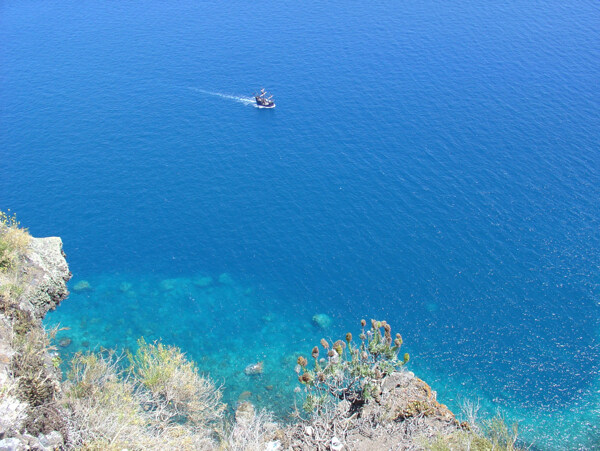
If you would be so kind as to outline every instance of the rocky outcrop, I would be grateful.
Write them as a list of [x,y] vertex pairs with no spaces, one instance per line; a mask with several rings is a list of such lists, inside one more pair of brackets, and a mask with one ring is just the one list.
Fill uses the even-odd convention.
[[32,238],[29,247],[29,251],[26,255],[22,269],[28,282],[21,298],[21,308],[30,311],[37,319],[42,319],[49,310],[53,310],[69,295],[66,283],[71,277],[62,247],[62,240],[56,236],[46,238]]
[[48,351],[48,339],[41,321],[49,310],[53,310],[68,294],[66,283],[71,277],[60,238],[32,238],[16,265],[0,277],[0,288],[11,286],[10,290],[0,290],[0,418],[0,450],[52,450],[63,447],[65,431],[60,431],[62,423],[60,409],[53,403],[60,388],[60,373]]
[[439,438],[467,434],[468,425],[459,423],[452,412],[444,405],[437,401],[435,392],[423,381],[407,370],[387,375],[382,382],[379,394],[367,402],[357,410],[353,410],[349,402],[345,401],[340,402],[335,410],[326,412],[305,422],[297,423],[286,428],[281,441],[283,449],[302,450],[311,450],[318,449],[327,450],[337,448],[347,450],[369,451],[376,449],[412,450],[428,448],[427,444]]
[[[49,341],[41,322],[48,311],[54,309],[68,294],[66,283],[71,277],[60,238],[32,238],[10,277],[0,273],[0,287],[11,282],[11,290],[0,290],[0,451],[42,450],[46,451],[68,449],[75,445],[70,441],[66,418],[74,418],[57,404],[61,375],[53,356],[49,354]],[[323,411],[320,415],[285,426],[273,422],[269,414],[257,411],[248,401],[241,402],[235,413],[235,421],[228,439],[228,449],[317,450],[427,449],[431,443],[442,438],[450,449],[470,449],[477,438],[471,433],[467,424],[459,424],[453,413],[436,399],[436,395],[426,383],[407,370],[386,375],[377,385],[378,389],[368,401],[355,405],[342,401]],[[325,315],[316,315],[315,324],[323,328],[328,327],[331,320]],[[262,362],[246,367],[246,374],[259,374],[262,370]],[[164,283],[165,290],[173,289],[169,283]],[[80,289],[90,289],[89,285],[80,285]],[[76,426],[72,431],[71,440],[77,432]],[[228,282],[221,277],[219,283]]]

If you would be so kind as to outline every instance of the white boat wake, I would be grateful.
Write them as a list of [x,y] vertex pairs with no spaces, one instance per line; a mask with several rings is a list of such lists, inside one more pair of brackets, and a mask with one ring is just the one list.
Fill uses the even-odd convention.
[[189,87],[190,90],[204,94],[219,97],[226,99],[232,100],[246,105],[250,105],[256,107],[260,107],[256,103],[255,99],[252,97],[244,97],[231,95],[215,92],[207,91],[199,88]]

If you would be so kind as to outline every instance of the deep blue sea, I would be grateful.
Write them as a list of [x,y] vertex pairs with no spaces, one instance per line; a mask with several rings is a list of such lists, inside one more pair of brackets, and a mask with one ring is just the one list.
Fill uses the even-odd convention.
[[[522,438],[540,449],[591,449],[600,447],[600,7],[597,1],[339,1],[88,1],[0,1],[0,209],[10,208],[35,236],[60,235],[74,276],[70,287],[87,280],[91,289],[75,291],[46,321],[70,328],[59,335],[72,341],[63,354],[100,347],[134,347],[138,336],[179,346],[225,388],[225,399],[233,409],[240,395],[285,417],[294,402],[296,355],[308,352],[322,336],[337,338],[347,331],[357,332],[361,318],[386,319],[403,337],[412,358],[408,367],[432,385],[441,401],[458,413],[464,400],[480,400],[482,417],[501,412],[509,422],[519,421]],[[275,110],[256,109],[248,99],[262,86],[275,94]],[[246,376],[245,366],[264,360],[263,376]],[[329,315],[332,324],[323,330],[311,320],[316,313]]]

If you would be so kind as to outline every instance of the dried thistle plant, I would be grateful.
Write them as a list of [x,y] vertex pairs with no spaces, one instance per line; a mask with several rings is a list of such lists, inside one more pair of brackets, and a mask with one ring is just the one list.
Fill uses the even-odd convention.
[[309,367],[307,359],[301,356],[298,360],[300,371],[298,379],[305,389],[304,409],[309,412],[322,410],[324,405],[330,400],[344,400],[355,406],[362,405],[365,401],[378,395],[380,382],[386,375],[398,370],[409,361],[409,355],[405,353],[402,359],[398,357],[403,340],[399,334],[392,340],[391,327],[387,322],[371,320],[371,329],[365,333],[366,320],[361,321],[362,330],[359,345],[353,342],[351,333],[346,333],[345,340],[338,340],[332,343],[323,338],[320,342],[327,355],[327,360],[319,362],[318,357],[319,353],[317,347],[313,348],[312,355],[314,359],[314,365]]

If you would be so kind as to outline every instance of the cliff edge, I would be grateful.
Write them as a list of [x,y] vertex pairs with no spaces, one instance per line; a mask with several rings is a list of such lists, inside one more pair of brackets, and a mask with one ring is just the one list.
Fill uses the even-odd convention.
[[10,236],[11,230],[4,228],[2,235],[4,247],[0,249],[3,258],[0,267],[0,450],[60,449],[64,442],[64,430],[63,416],[56,402],[60,387],[61,374],[55,356],[50,354],[52,349],[46,332],[43,328],[42,320],[48,311],[53,309],[69,295],[66,284],[71,277],[62,247],[62,241],[59,237],[39,238],[30,237],[25,231],[19,230],[20,235],[15,238]]
[[483,438],[474,424],[460,423],[446,406],[439,403],[429,385],[402,367],[410,358],[397,359],[402,339],[399,333],[394,340],[388,323],[372,320],[372,329],[365,332],[366,321],[362,320],[361,346],[355,345],[349,332],[345,341],[320,341],[328,356],[319,360],[319,347],[313,347],[314,369],[310,369],[306,358],[299,356],[297,370],[314,414],[300,415],[293,424],[277,424],[268,412],[257,412],[249,402],[238,404],[234,419],[225,416],[220,391],[211,381],[201,376],[195,363],[188,360],[178,348],[139,341],[140,348],[132,357],[132,370],[122,375],[113,354],[85,354],[74,360],[77,370],[61,385],[60,359],[52,346],[53,331],[44,330],[42,320],[48,311],[56,308],[69,294],[66,284],[71,277],[60,238],[34,238],[14,224],[6,227],[0,222],[0,451],[87,449],[120,450],[124,449],[265,450],[350,450],[395,449],[409,450],[442,449],[516,450],[514,439],[491,440]]

